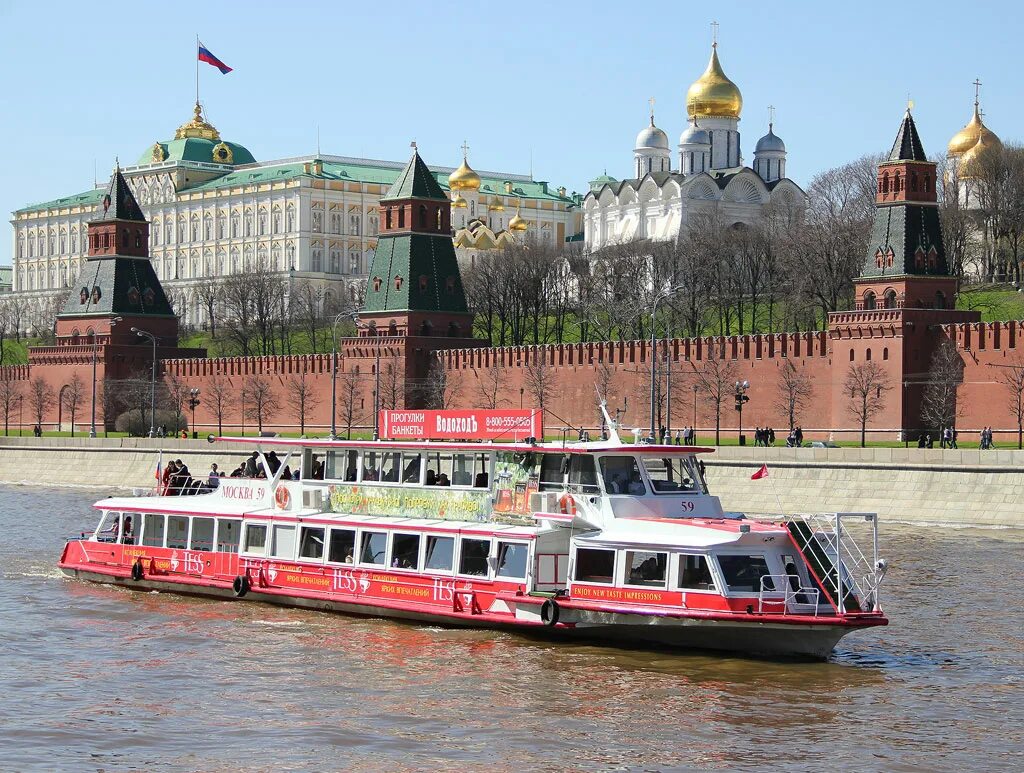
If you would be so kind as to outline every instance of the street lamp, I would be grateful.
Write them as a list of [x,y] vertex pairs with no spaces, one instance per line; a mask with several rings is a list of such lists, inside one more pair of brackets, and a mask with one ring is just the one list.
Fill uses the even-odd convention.
[[156,377],[156,362],[157,336],[149,332],[133,327],[130,330],[140,337],[148,339],[152,342],[151,390],[150,410],[151,416],[151,427],[149,433],[150,438],[155,437],[155,399]]
[[738,412],[739,420],[739,445],[745,445],[745,438],[742,431],[742,414],[744,403],[748,402],[749,398],[745,393],[749,386],[749,381],[745,380],[735,382],[735,408]]
[[195,423],[195,409],[200,403],[199,394],[201,393],[199,388],[194,387],[190,390],[188,403],[191,413],[192,435],[193,439],[197,439],[198,436]]
[[[92,387],[91,410],[91,423],[89,437],[94,439],[97,435],[96,430],[96,409],[97,387],[97,361],[98,337],[94,331],[93,336],[92,359]],[[115,324],[122,321],[122,317],[119,316],[112,319],[110,323],[111,333]]]
[[692,387],[694,395],[693,398],[693,422],[691,426],[692,440],[693,445],[696,445],[696,434],[697,412],[697,393],[700,387],[696,382]]
[[[379,440],[379,419],[380,365],[380,346],[375,344],[375,386],[373,396],[373,401],[374,425],[372,440]],[[368,330],[371,330],[370,326],[362,322],[359,318],[357,313],[352,313],[351,318],[356,327],[362,327]]]
[[650,409],[650,435],[653,440],[655,436],[656,428],[655,402],[656,386],[656,358],[655,354],[656,346],[656,315],[658,303],[684,288],[684,285],[678,285],[664,290],[655,297],[652,307],[651,318],[651,343],[650,360],[651,364]]

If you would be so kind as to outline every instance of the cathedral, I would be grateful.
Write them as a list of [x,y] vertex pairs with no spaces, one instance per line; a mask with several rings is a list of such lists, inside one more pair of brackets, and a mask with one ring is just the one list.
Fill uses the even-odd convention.
[[725,75],[719,57],[715,43],[706,71],[690,86],[686,96],[687,124],[679,139],[674,160],[667,132],[656,126],[652,109],[649,124],[636,135],[630,178],[618,180],[605,174],[593,181],[583,204],[586,246],[592,251],[636,239],[670,240],[678,237],[695,213],[717,210],[728,223],[754,222],[768,203],[802,206],[806,197],[802,189],[786,176],[786,146],[769,121],[768,132],[755,144],[752,168],[744,164],[739,126],[743,103],[740,89]]

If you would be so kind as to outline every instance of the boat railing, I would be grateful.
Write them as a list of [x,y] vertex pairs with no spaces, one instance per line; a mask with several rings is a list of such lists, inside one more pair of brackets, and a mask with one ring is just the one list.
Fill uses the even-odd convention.
[[[887,568],[887,562],[879,557],[878,540],[878,517],[876,513],[854,512],[836,512],[832,513],[794,513],[788,520],[789,531],[812,571],[838,614],[870,612],[880,612],[879,587]],[[864,542],[870,543],[870,547],[861,547]]]
[[758,597],[758,613],[780,613],[785,615],[791,611],[803,611],[799,608],[814,605],[814,616],[818,616],[818,610],[820,593],[817,588],[803,586],[801,578],[797,575],[790,574],[780,575],[761,575]]

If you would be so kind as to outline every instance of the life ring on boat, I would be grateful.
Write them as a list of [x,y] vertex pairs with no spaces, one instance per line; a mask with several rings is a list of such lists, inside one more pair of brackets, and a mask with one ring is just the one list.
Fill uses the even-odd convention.
[[244,575],[240,575],[235,578],[232,586],[234,595],[239,598],[244,597],[248,592],[250,588],[250,582],[248,576]]
[[560,615],[560,607],[556,601],[552,598],[548,598],[543,603],[540,610],[542,622],[549,627],[555,626],[558,623]]
[[283,485],[279,485],[275,490],[274,496],[275,502],[280,509],[284,510],[288,508],[290,501],[290,495],[288,489]]
[[137,559],[132,566],[131,573],[131,577],[134,581],[138,581],[142,580],[144,575],[141,560]]
[[565,493],[559,500],[559,506],[561,514],[575,516],[577,512],[576,504],[574,499],[571,494]]

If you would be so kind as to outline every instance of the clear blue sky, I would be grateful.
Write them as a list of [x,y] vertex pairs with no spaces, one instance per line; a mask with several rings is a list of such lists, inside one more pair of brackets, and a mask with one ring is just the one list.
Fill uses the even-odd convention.
[[[970,116],[974,79],[980,76],[987,124],[1006,141],[1020,140],[1024,105],[1019,87],[1023,12],[1015,2],[826,2],[722,3],[701,11],[698,3],[666,2],[438,2],[344,3],[270,2],[226,3],[28,2],[0,0],[0,211],[91,188],[94,164],[103,178],[117,156],[131,164],[155,141],[171,138],[175,127],[189,118],[194,97],[195,36],[236,71],[226,75],[201,64],[202,101],[222,136],[245,145],[261,160],[311,153],[319,124],[322,152],[401,160],[415,138],[427,163],[456,164],[462,139],[468,139],[473,167],[526,173],[532,156],[535,177],[578,191],[605,168],[617,178],[629,174],[633,138],[647,120],[647,98],[656,97],[657,121],[674,144],[685,123],[685,91],[707,64],[711,21],[718,20],[721,63],[743,92],[743,145],[746,161],[766,125],[768,104],[777,106],[776,131],[788,143],[790,176],[803,185],[817,172],[890,145],[910,92],[926,152],[937,153]],[[11,262],[10,226],[0,241],[0,264]]]

